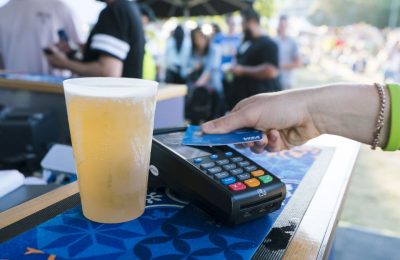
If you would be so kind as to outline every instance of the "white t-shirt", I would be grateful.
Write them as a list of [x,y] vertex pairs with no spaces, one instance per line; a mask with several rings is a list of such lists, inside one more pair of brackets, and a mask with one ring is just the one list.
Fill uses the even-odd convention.
[[71,10],[66,4],[59,0],[12,0],[0,8],[0,55],[2,56],[5,68],[8,71],[26,73],[57,74],[57,70],[52,69],[48,63],[43,51],[44,48],[59,42],[58,30],[63,29],[67,34],[71,42],[78,44],[84,42],[84,37],[82,27],[78,27]]
[[[177,72],[178,67],[179,68],[183,70],[184,70],[184,66],[187,65],[188,60],[190,56],[191,50],[191,41],[189,36],[185,36],[180,50],[179,53],[176,49],[176,43],[175,39],[171,37],[168,39],[165,51],[166,67],[171,70]],[[183,74],[182,72],[182,76],[187,76]]]
[[[275,39],[278,45],[279,49],[279,61],[280,65],[284,64],[293,63],[295,59],[297,59],[299,55],[299,51],[297,42],[292,38],[290,37],[280,38],[282,37],[278,37]],[[280,79],[282,87],[285,89],[293,87],[295,79],[294,76],[293,71],[291,68],[290,70],[286,69],[280,69]]]

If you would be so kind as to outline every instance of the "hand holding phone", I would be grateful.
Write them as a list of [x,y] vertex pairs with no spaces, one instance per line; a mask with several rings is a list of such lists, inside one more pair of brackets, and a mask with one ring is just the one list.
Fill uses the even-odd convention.
[[47,47],[48,48],[44,48],[43,51],[46,55],[53,55],[54,53],[52,49],[51,51],[51,49]]
[[64,29],[60,29],[59,31],[58,29],[58,35],[61,42],[65,42],[67,43],[69,42],[69,38],[67,33],[66,33]]

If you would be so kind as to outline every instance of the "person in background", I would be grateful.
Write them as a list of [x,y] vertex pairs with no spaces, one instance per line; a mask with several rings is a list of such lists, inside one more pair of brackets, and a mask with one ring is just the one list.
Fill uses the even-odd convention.
[[81,61],[70,59],[59,49],[55,46],[50,47],[53,53],[47,55],[48,60],[54,67],[63,68],[70,70],[76,74],[83,76],[123,77],[142,78],[142,72],[145,40],[144,35],[140,12],[136,2],[125,0],[103,0],[107,5],[105,9],[100,13],[98,21],[92,30],[90,34],[83,53],[83,59]]
[[282,15],[279,19],[276,41],[278,45],[279,49],[280,75],[280,79],[281,85],[283,89],[290,89],[295,85],[294,70],[300,67],[301,63],[299,54],[299,50],[297,42],[291,37],[287,35],[288,25],[289,21],[287,15]]
[[184,75],[187,75],[189,83],[195,87],[203,87],[205,86],[210,88],[222,95],[222,86],[220,72],[220,54],[218,50],[215,46],[210,43],[210,39],[203,33],[199,26],[191,31],[192,50],[189,58],[187,66],[185,66],[185,70]]
[[218,46],[219,50],[221,54],[221,71],[223,91],[225,99],[223,102],[225,110],[227,106],[226,103],[227,101],[236,99],[232,96],[236,93],[232,93],[232,83],[233,79],[232,74],[229,70],[235,62],[235,57],[237,53],[237,49],[241,42],[241,34],[236,32],[235,28],[236,26],[234,17],[231,15],[227,15],[226,20],[228,31],[225,33],[219,33],[214,36],[213,41],[214,45]]
[[220,26],[216,23],[212,23],[211,25],[212,31],[210,37],[212,44],[217,44],[221,41],[220,40],[223,35]]
[[192,50],[186,66],[184,66],[184,75],[187,75],[187,83],[189,86],[189,96],[196,96],[195,93],[199,93],[200,88],[209,90],[209,100],[207,101],[208,105],[212,107],[212,109],[210,117],[214,118],[223,115],[225,110],[223,106],[224,104],[224,99],[222,87],[220,64],[221,59],[218,49],[215,45],[211,44],[210,40],[199,27],[197,27],[191,31]]
[[183,68],[187,63],[190,55],[191,49],[191,43],[190,38],[185,36],[184,30],[182,26],[178,25],[173,32],[170,38],[168,39],[165,52],[166,68],[166,82],[176,84],[185,84],[186,80],[183,74]]
[[241,34],[236,32],[235,28],[236,26],[234,16],[230,15],[226,15],[226,21],[228,29],[229,30],[225,33],[219,34],[217,35],[219,36],[214,38],[214,43],[219,45],[221,50],[221,63],[222,65],[226,64],[230,64],[234,63],[235,57],[237,53],[237,50],[241,42]]
[[[149,45],[146,38],[145,51],[143,61],[143,79],[152,80],[156,80],[157,78],[157,66],[154,58],[150,50]],[[155,16],[153,10],[148,6],[142,3],[139,7],[140,9],[143,26],[146,28],[150,23],[155,22]]]
[[257,12],[250,8],[242,11],[242,24],[244,36],[241,45],[239,46],[236,58],[236,64],[230,70],[234,77],[232,84],[232,93],[231,100],[227,100],[228,109],[230,110],[237,103],[243,99],[259,93],[279,91],[281,89],[279,81],[279,70],[278,47],[276,43],[269,37],[263,34],[260,24],[260,18]]
[[57,0],[14,0],[9,2],[0,8],[0,69],[15,72],[56,75],[60,75],[61,71],[55,70],[47,61],[43,49],[50,45],[55,44],[60,41],[58,31],[63,30],[68,36],[70,41],[76,45],[80,45],[85,39],[82,26],[78,26],[78,22],[71,10],[63,1]]

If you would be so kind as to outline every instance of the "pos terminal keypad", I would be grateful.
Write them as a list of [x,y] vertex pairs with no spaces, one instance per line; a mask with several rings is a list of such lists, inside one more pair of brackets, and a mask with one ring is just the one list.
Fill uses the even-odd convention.
[[256,163],[229,146],[183,146],[182,141],[186,128],[174,128],[172,129],[160,129],[154,132],[151,156],[150,175],[150,186],[161,185],[161,183],[170,188],[180,195],[219,220],[232,224],[242,223],[264,215],[279,209],[286,194],[286,187],[278,178]]
[[273,177],[267,172],[240,155],[234,155],[233,152],[226,152],[224,153],[214,154],[206,156],[194,158],[192,160],[193,164],[197,166],[202,172],[215,180],[215,182],[229,190],[234,192],[239,191],[244,191],[247,189],[253,189],[273,181]]

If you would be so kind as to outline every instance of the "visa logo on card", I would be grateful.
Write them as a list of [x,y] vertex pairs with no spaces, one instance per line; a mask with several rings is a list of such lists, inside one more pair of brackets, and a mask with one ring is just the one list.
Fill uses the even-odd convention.
[[236,130],[232,132],[224,134],[206,134],[202,132],[200,126],[189,125],[182,140],[182,145],[205,146],[217,146],[242,143],[258,141],[262,139],[262,132],[258,130],[248,128]]

